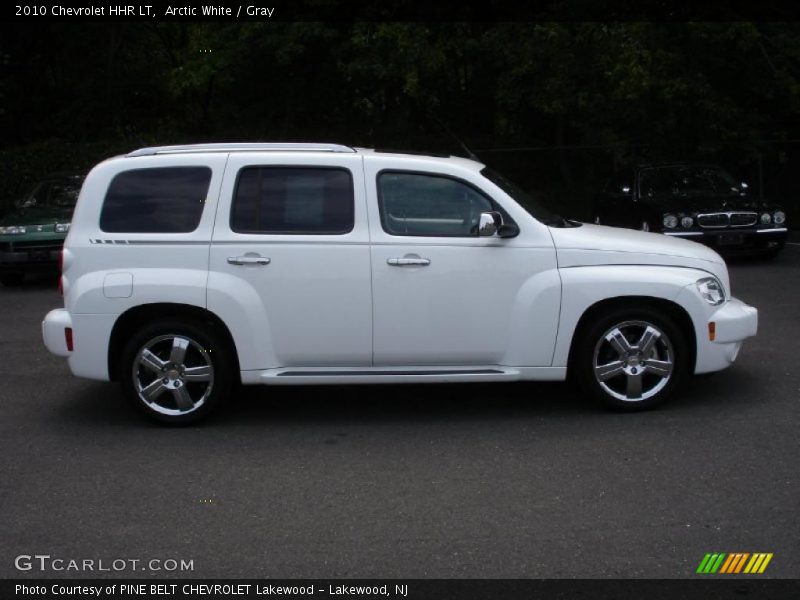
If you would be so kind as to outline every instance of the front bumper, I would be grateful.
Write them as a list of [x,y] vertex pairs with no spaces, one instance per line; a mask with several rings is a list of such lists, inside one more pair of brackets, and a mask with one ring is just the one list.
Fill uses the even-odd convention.
[[[735,361],[745,339],[756,335],[758,326],[758,312],[756,308],[750,306],[735,298],[731,299],[716,310],[706,319],[704,331],[696,331],[698,340],[698,349],[695,373],[700,373],[717,371],[728,367]],[[713,341],[711,337],[711,322],[714,330]]]
[[686,239],[702,243],[711,247],[721,253],[752,253],[767,252],[779,249],[785,244],[788,232],[787,227],[774,227],[769,229],[745,228],[707,229],[700,231],[664,231],[665,235]]

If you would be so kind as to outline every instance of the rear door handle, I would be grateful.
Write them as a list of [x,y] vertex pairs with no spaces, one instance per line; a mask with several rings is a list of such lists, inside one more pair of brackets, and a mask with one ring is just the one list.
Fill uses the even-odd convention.
[[269,257],[253,256],[237,256],[233,257],[228,257],[227,262],[232,265],[253,265],[264,266],[269,265],[271,261]]
[[391,266],[427,266],[431,263],[430,259],[424,258],[411,258],[404,257],[402,258],[391,258],[387,259],[387,264]]

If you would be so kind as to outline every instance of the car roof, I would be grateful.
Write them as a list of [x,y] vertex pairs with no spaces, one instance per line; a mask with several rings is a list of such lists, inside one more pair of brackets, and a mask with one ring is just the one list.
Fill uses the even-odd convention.
[[473,170],[480,170],[485,166],[481,163],[471,159],[449,155],[430,152],[374,149],[327,143],[267,142],[261,143],[247,143],[233,142],[231,143],[216,143],[177,145],[145,147],[132,151],[125,155],[126,158],[148,156],[202,153],[274,152],[311,152],[354,153],[367,156],[379,154],[387,157],[408,158],[412,157],[424,161],[439,162],[443,161],[454,162]]

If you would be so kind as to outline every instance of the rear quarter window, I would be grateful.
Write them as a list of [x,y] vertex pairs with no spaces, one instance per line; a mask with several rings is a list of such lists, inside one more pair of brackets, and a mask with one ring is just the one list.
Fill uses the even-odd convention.
[[137,169],[121,172],[112,179],[105,197],[100,217],[100,230],[111,233],[188,233],[194,231],[199,224],[213,171],[208,167],[192,166]]

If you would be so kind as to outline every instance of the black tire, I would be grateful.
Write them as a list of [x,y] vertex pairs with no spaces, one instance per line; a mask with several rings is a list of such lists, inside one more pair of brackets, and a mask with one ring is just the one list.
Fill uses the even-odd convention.
[[[569,366],[571,378],[587,393],[607,407],[615,410],[634,411],[650,409],[664,402],[679,387],[689,371],[689,352],[685,335],[673,319],[663,311],[654,308],[629,306],[617,308],[593,320],[579,332]],[[652,346],[642,354],[639,347],[643,340],[653,338]],[[616,328],[628,344],[619,341],[619,336],[613,333]],[[604,381],[599,381],[603,377],[609,377]],[[668,377],[662,374],[668,371]]]
[[[131,403],[149,417],[159,422],[174,425],[185,425],[197,422],[207,416],[227,398],[233,382],[235,363],[225,337],[212,325],[174,318],[169,318],[145,324],[132,335],[121,352],[118,373],[123,393]],[[150,385],[155,395],[151,402],[145,400],[145,392]],[[156,356],[155,361],[148,355],[149,360],[141,361],[145,350]],[[185,348],[182,362],[169,360],[181,356],[180,347]]]
[[22,285],[24,281],[25,277],[25,273],[5,273],[0,276],[0,283],[7,287],[17,287]]

